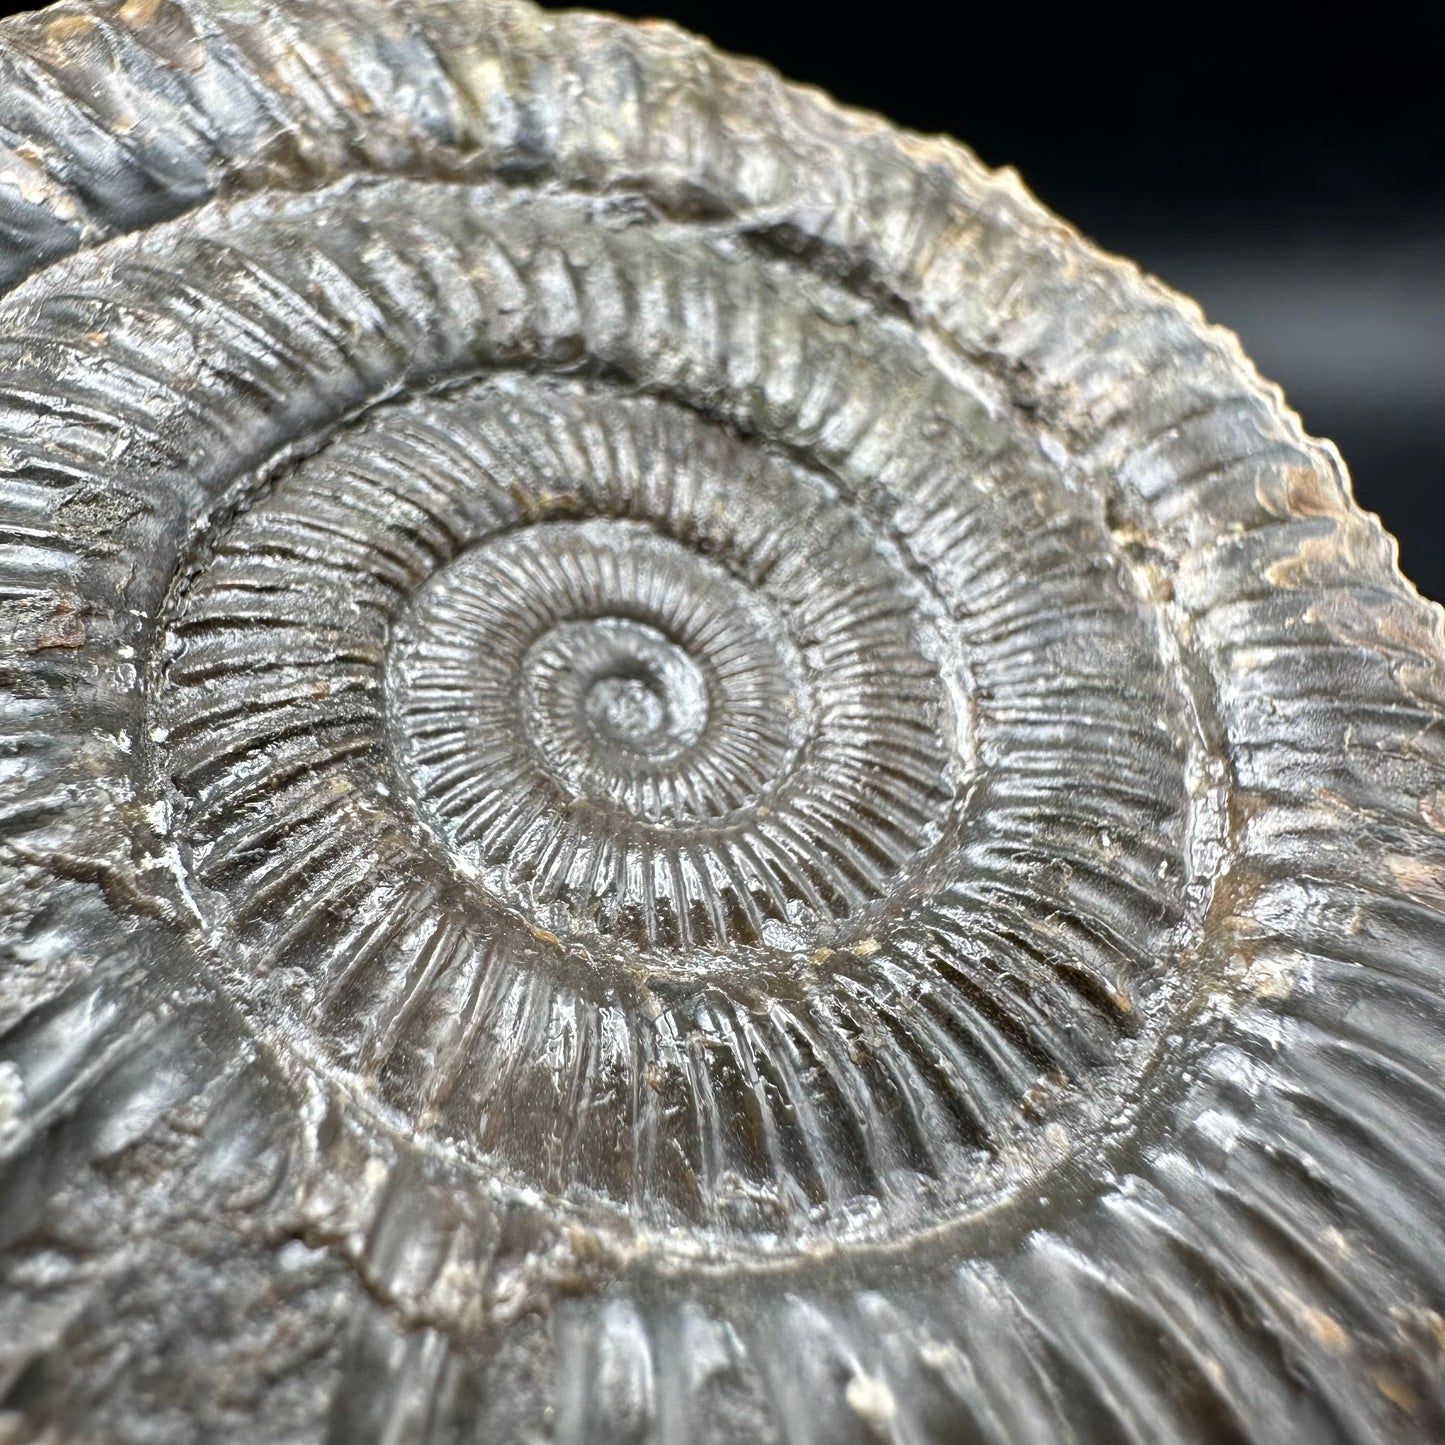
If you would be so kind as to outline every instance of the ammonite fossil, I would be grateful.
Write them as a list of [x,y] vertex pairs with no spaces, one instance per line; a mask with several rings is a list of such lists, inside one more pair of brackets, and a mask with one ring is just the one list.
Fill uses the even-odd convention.
[[1438,615],[1399,577],[1391,540],[1353,505],[1342,466],[1193,306],[1095,249],[955,143],[907,135],[668,28],[479,0],[101,0],[62,4],[0,27],[0,581],[4,704],[0,772],[0,1437],[61,1442],[1052,1442],[1407,1442],[1445,1433],[1445,658]]

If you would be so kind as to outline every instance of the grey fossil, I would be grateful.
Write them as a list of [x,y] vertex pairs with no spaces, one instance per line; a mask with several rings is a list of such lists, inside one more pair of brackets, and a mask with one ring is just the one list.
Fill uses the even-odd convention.
[[669,28],[479,0],[129,0],[59,5],[0,25],[0,1439],[57,1441],[801,1442],[1406,1442],[1445,1438],[1445,656],[1438,613],[1399,576],[1392,540],[1353,504],[1343,466],[1191,304],[1096,249],[956,143],[905,134]]

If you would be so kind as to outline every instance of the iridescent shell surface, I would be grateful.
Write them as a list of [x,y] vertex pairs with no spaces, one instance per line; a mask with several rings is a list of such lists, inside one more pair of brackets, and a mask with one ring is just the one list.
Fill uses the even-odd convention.
[[1445,657],[1438,614],[1398,575],[1392,541],[1353,505],[1343,467],[1196,308],[1083,240],[957,144],[905,134],[669,28],[478,0],[132,0],[59,6],[0,25],[0,1439],[817,1445],[851,1442],[1414,1442],[1445,1435]]

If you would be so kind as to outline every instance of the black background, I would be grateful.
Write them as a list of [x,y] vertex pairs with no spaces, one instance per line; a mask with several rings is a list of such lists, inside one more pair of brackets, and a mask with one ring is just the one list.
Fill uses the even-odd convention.
[[1210,3],[1053,7],[1024,3],[960,5],[943,0],[860,0],[851,6],[745,0],[616,0],[608,8],[638,16],[660,13],[728,49],[759,56],[786,73],[917,130],[950,132],[970,144],[989,165],[1014,165],[1038,197],[1106,248],[1126,255],[1201,302],[1210,318],[1234,328],[1263,373],[1281,384],[1309,431],[1336,440],[1352,470],[1358,499],[1400,537],[1403,567],[1428,595],[1445,599],[1445,125],[1445,52],[1427,28],[1434,6],[1234,7]]

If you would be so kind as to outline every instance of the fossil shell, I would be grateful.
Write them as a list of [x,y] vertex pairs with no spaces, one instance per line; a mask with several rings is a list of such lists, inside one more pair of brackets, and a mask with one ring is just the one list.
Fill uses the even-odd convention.
[[58,6],[0,26],[0,726],[0,1435],[61,1441],[800,1442],[1405,1442],[1445,1432],[1445,892],[1445,665],[1438,615],[1399,577],[1391,540],[1353,505],[1342,466],[1193,306],[1093,248],[958,145],[906,135],[665,27],[495,2],[129,0]]

